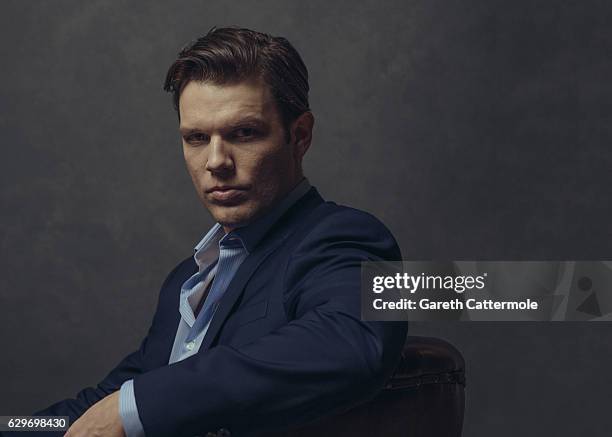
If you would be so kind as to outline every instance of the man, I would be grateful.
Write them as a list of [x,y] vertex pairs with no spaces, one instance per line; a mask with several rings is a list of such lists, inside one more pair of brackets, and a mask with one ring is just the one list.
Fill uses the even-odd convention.
[[244,29],[214,29],[182,51],[167,74],[165,89],[172,92],[179,117],[185,162],[199,197],[217,223],[195,247],[195,253],[176,266],[163,283],[150,330],[138,350],[124,359],[96,388],[86,388],[74,398],[62,401],[36,414],[70,416],[69,437],[100,436],[195,436],[226,428],[234,437],[290,428],[348,408],[374,395],[395,367],[408,329],[405,323],[367,323],[360,320],[360,262],[368,260],[401,259],[400,251],[390,232],[372,215],[325,201],[303,176],[302,159],[311,143],[314,118],[309,109],[307,70],[299,55],[287,40]]

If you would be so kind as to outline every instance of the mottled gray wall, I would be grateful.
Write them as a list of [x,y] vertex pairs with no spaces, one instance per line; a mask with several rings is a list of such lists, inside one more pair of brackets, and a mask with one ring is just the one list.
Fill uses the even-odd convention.
[[[24,414],[74,393],[81,387],[99,380],[123,355],[138,345],[149,324],[159,286],[169,269],[187,254],[212,222],[198,201],[184,170],[174,114],[161,86],[166,69],[180,46],[215,25],[237,24],[288,37],[302,53],[311,73],[312,106],[317,118],[314,144],[306,160],[307,175],[326,197],[373,212],[393,230],[407,259],[612,259],[611,189],[612,146],[612,9],[607,1],[342,1],[177,2],[163,1],[3,1],[0,7],[1,106],[0,265],[0,414]],[[612,332],[610,324],[418,324],[411,332],[448,338],[462,350],[469,366],[465,436],[604,436],[611,428]]]

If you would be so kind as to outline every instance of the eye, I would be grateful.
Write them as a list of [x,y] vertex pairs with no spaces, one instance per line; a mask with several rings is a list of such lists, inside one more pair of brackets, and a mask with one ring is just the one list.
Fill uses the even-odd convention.
[[210,141],[210,137],[206,134],[202,133],[191,133],[183,138],[185,142],[189,144],[196,145],[206,144]]
[[240,128],[234,131],[233,134],[234,138],[238,139],[240,141],[247,141],[251,139],[255,138],[258,136],[258,132],[255,128],[243,127],[245,128]]

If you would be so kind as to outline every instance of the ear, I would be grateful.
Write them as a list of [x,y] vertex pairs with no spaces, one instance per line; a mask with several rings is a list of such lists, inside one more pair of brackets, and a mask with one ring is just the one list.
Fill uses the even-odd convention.
[[300,160],[304,155],[310,146],[312,139],[312,132],[314,124],[314,115],[309,111],[303,113],[291,124],[290,143],[295,147],[296,155]]

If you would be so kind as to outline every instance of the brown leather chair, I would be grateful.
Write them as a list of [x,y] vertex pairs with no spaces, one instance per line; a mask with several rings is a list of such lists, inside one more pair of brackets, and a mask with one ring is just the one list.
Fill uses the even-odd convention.
[[464,411],[465,364],[461,353],[449,343],[437,338],[408,336],[398,367],[382,391],[373,399],[346,412],[282,434],[293,437],[359,437],[363,436],[374,437],[378,436],[391,437],[461,437]]

